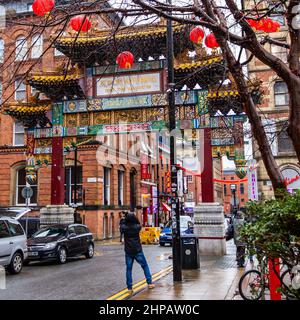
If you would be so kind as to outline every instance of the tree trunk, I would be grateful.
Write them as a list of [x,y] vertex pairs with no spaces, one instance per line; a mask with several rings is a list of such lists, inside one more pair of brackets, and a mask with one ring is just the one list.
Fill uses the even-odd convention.
[[290,83],[287,84],[288,86],[290,102],[289,126],[287,131],[293,143],[294,148],[298,159],[300,163],[300,80],[298,77],[297,79],[293,79]]
[[237,86],[238,91],[245,108],[245,112],[248,117],[250,122],[253,135],[258,144],[259,150],[261,154],[263,162],[269,177],[272,183],[275,195],[276,197],[276,190],[285,189],[284,179],[280,170],[275,160],[263,125],[252,98],[251,94],[248,89],[246,81],[245,81],[241,64],[237,61],[227,43],[225,39],[219,38],[217,39],[221,46],[223,53],[228,65],[229,70],[233,77]]

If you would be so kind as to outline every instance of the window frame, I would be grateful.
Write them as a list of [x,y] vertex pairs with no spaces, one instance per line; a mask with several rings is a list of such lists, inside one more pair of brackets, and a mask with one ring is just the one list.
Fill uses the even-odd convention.
[[23,203],[20,203],[19,200],[19,191],[18,193],[19,187],[29,187],[33,188],[33,192],[36,188],[36,197],[37,201],[32,203],[31,200],[33,198],[29,198],[28,201],[28,205],[33,206],[37,206],[38,198],[38,177],[36,184],[32,184],[30,185],[29,183],[25,182],[25,185],[23,185],[19,184],[19,173],[21,170],[25,170],[25,166],[21,167],[18,167],[20,168],[16,169],[15,189],[15,205],[18,206],[22,206],[26,205],[26,200],[25,198]]
[[2,103],[2,99],[3,91],[2,79],[0,79],[0,103]]
[[[286,130],[281,130],[283,131],[279,132],[276,138],[277,138],[277,147],[278,155],[294,153],[294,150],[292,141],[289,136]],[[287,145],[291,146],[291,148],[287,150],[281,150],[279,149],[283,146],[287,146]],[[281,136],[283,134],[286,136]],[[279,142],[283,140],[283,142]],[[287,143],[288,141],[288,145]]]
[[[25,146],[25,129],[23,125],[22,124],[23,130],[22,132],[21,129],[17,133],[16,129],[16,125],[21,123],[17,121],[15,123],[14,121],[13,128],[13,146]],[[22,134],[23,136],[23,143],[21,144],[17,144],[16,141],[16,136],[17,134],[20,135]]]
[[[73,171],[75,170],[75,166],[73,165],[74,166],[69,166],[65,167],[65,185],[64,183],[65,191],[65,200],[66,204],[71,206],[74,205],[73,189],[75,184],[74,181],[72,184]],[[81,181],[79,178],[79,174],[77,174],[77,184],[77,193],[81,187],[82,192],[82,195],[81,202],[79,197],[77,197],[77,201],[76,205],[79,206],[83,205],[83,169],[82,165],[77,165],[77,169],[81,169]],[[69,201],[69,203],[66,202],[67,198]],[[68,191],[68,198],[66,197],[67,193]],[[67,190],[67,185],[69,188],[69,190]],[[68,185],[67,182],[67,178],[68,180]]]
[[[18,101],[22,101],[27,99],[27,89],[26,85],[22,79],[16,79],[14,83],[15,87],[15,100]],[[21,93],[19,92],[24,93],[24,98],[18,98],[18,94]],[[21,89],[21,87],[23,87],[24,85],[24,88]]]
[[[43,52],[43,35],[41,34],[37,34],[32,37],[31,46],[31,58],[34,59],[38,59],[42,56]],[[34,54],[35,50],[37,52]]]
[[26,40],[26,36],[21,35],[19,36],[18,36],[15,42],[15,61],[22,61],[27,60],[28,56],[28,41]]
[[240,186],[240,194],[243,195],[245,194],[245,187],[243,183],[241,183]]
[[[273,88],[274,94],[274,107],[277,108],[287,108],[289,105],[289,100],[288,89],[286,83],[283,81],[275,81]],[[285,84],[286,88],[286,92],[277,92],[275,88],[277,84],[279,84],[280,83]],[[284,104],[277,104],[276,101],[276,97],[284,95],[285,97],[286,103]]]
[[109,206],[111,202],[110,192],[111,190],[111,186],[110,182],[111,178],[111,168],[107,167],[104,167],[103,170],[103,204]]
[[0,37],[0,63],[3,63],[4,62],[5,50],[5,42],[2,37],[1,39]]
[[[124,204],[124,180],[125,174],[124,170],[118,170],[118,204],[119,206],[123,206]],[[121,180],[120,178],[121,176]]]

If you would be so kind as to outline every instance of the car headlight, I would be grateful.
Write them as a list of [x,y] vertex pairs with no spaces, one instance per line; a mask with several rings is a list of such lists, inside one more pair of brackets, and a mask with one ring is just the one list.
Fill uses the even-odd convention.
[[160,233],[160,236],[166,236],[166,234],[164,233]]
[[56,242],[52,242],[47,244],[46,244],[44,248],[44,249],[49,250],[54,249],[56,247],[57,243]]

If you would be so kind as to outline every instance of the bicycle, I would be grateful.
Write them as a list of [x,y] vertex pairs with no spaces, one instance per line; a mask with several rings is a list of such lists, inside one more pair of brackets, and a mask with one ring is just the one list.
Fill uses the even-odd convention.
[[[266,258],[263,258],[260,263],[257,269],[251,269],[245,272],[242,276],[239,281],[238,287],[241,297],[245,300],[258,300],[262,299],[266,290],[269,290],[269,272],[267,267],[268,263]],[[280,281],[281,285],[280,289],[287,299],[295,299],[292,288],[292,283],[294,275],[290,267],[284,266],[280,272]]]

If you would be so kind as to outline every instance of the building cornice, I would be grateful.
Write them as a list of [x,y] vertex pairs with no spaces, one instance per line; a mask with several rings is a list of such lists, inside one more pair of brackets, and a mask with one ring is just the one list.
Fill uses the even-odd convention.
[[0,146],[0,153],[22,153],[26,152],[26,146],[11,146],[3,145],[5,146]]

